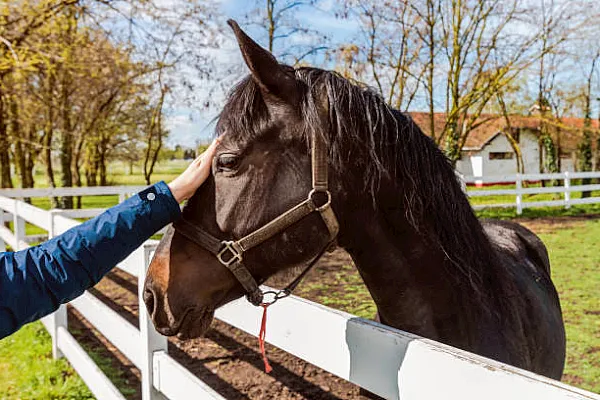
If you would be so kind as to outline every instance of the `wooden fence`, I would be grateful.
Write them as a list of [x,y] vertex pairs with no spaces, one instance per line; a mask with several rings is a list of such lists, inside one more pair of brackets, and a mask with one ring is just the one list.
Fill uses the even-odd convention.
[[[509,399],[518,398],[545,399],[600,399],[598,395],[522,370],[336,310],[292,296],[270,307],[268,342],[327,371],[388,399]],[[141,370],[143,399],[224,399],[220,395],[170,357],[167,350],[167,339],[155,331],[141,300],[139,306],[139,330],[90,293],[86,292],[71,303],[96,329]],[[13,230],[0,224],[0,246],[7,244],[15,250],[23,250],[29,245],[25,231],[26,222],[43,228],[52,238],[79,223],[67,216],[80,211],[62,210],[45,211],[6,195],[32,197],[39,192],[19,190],[12,192],[4,190],[0,199],[0,220],[12,220]],[[52,337],[54,356],[67,358],[98,399],[125,399],[111,381],[104,375],[69,332],[67,324],[66,307],[62,306],[58,311],[44,318],[43,322]],[[262,311],[241,299],[220,308],[216,313],[217,318],[246,332],[257,335]],[[148,241],[117,266],[138,278],[138,291],[142,289],[145,274],[156,245],[156,241]],[[110,188],[82,188],[69,191],[68,195],[128,194],[132,188]],[[43,196],[65,195],[64,191],[43,191]]]

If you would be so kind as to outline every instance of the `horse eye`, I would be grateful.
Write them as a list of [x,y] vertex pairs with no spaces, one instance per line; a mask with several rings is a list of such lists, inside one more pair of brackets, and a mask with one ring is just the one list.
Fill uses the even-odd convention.
[[239,157],[237,155],[233,154],[223,154],[218,157],[217,162],[217,166],[220,171],[231,171],[235,170],[238,165],[239,161]]

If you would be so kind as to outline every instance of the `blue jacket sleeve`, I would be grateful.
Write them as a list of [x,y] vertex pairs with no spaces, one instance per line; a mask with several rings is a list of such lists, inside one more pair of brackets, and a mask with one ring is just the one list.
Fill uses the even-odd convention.
[[22,251],[0,253],[0,339],[14,332],[26,323],[36,320],[56,310],[60,304],[65,303],[79,296],[87,289],[95,285],[109,271],[157,231],[180,217],[181,213],[179,206],[165,183],[160,182],[93,218],[42,244]]

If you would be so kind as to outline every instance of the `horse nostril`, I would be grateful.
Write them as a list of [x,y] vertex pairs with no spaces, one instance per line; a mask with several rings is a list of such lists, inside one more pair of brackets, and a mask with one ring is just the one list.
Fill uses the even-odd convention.
[[148,313],[149,313],[151,317],[154,315],[156,302],[155,301],[155,296],[152,290],[146,287],[144,290],[143,295],[143,299],[146,305]]

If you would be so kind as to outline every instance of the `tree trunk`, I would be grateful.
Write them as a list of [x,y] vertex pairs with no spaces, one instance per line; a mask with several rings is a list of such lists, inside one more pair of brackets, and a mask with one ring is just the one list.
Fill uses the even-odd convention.
[[[72,172],[74,179],[74,184],[78,187],[82,187],[83,183],[82,181],[81,164],[81,158],[85,141],[85,134],[80,134],[77,138],[75,146],[75,150],[73,158]],[[82,196],[77,196],[75,200],[76,203],[75,206],[77,209],[81,209],[82,205]]]
[[14,163],[20,179],[20,186],[23,188],[27,187],[26,168],[25,151],[24,147],[26,147],[21,139],[22,137],[21,127],[19,121],[19,117],[18,106],[13,96],[10,96],[6,98],[9,102],[10,120],[10,136],[14,144]]
[[[45,131],[44,138],[44,147],[43,151],[45,167],[45,170],[48,182],[48,186],[51,188],[55,188],[56,186],[53,168],[52,163],[52,150],[53,128],[51,119],[47,119],[44,130]],[[51,208],[58,208],[58,199],[55,197],[51,197]],[[53,106],[49,106],[50,109]]]
[[[157,105],[152,115],[148,129],[147,142],[147,146],[144,159],[143,170],[145,181],[147,185],[150,185],[151,176],[159,154],[162,147],[163,136],[162,123],[162,109],[164,104],[164,100],[167,92],[167,87],[161,87],[161,96]],[[156,139],[156,145],[154,145],[154,139]]]
[[524,164],[522,154],[519,143],[515,138],[513,134],[513,130],[508,111],[508,109],[503,97],[500,93],[497,95],[497,99],[502,111],[503,116],[505,120],[506,126],[506,130],[505,135],[515,153],[516,157],[516,161],[517,173],[524,174]]
[[0,187],[5,188],[13,188],[11,174],[10,155],[9,157],[10,145],[8,139],[6,120],[5,99],[4,95],[0,90]]
[[98,165],[97,150],[95,143],[89,143],[86,147],[86,153],[85,170],[87,186],[97,186]]
[[[61,187],[73,187],[73,178],[71,169],[73,158],[73,134],[71,125],[69,104],[67,91],[68,85],[63,82],[62,118],[61,143],[60,152],[61,176]],[[73,200],[72,196],[66,196],[61,198],[61,208],[68,209],[73,209]]]
[[[35,161],[39,154],[39,150],[34,149],[32,144],[24,147],[24,159],[25,161],[24,166],[23,183],[23,187],[28,188],[34,188],[34,177],[33,172],[35,165]],[[34,143],[34,140],[36,129],[32,124],[28,130],[27,138],[30,143]],[[31,203],[31,198],[25,198],[24,200],[29,203]]]
[[107,160],[107,140],[103,138],[100,143],[98,151],[98,168],[100,180],[100,186],[108,186],[107,173],[107,168],[106,164]]
[[457,162],[461,157],[461,151],[459,141],[461,134],[458,127],[458,121],[448,121],[448,127],[446,131],[446,141],[445,152],[453,167],[455,167]]
[[[545,172],[550,173],[556,173],[558,172],[556,148],[554,141],[550,135],[547,134],[542,137],[542,144],[544,148],[544,166]],[[551,180],[550,183],[551,186],[555,186],[558,184],[557,180]]]

